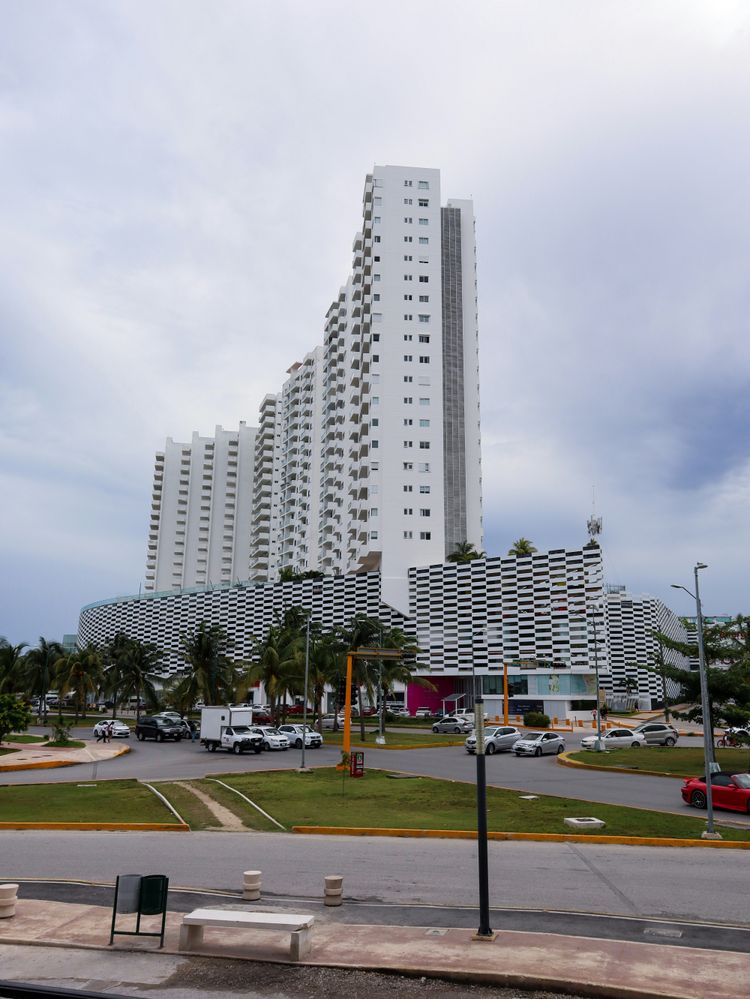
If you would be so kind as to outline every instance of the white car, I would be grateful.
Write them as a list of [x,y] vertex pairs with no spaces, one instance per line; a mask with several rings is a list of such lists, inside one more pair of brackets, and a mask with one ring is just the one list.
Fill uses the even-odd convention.
[[286,735],[292,746],[301,749],[302,745],[303,731],[304,735],[305,747],[319,748],[323,745],[323,740],[322,736],[308,725],[305,732],[304,725],[298,724],[285,724],[280,726],[278,731]]
[[[336,717],[332,714],[326,714],[322,720],[322,728],[325,730],[334,730],[334,721]],[[339,714],[337,723],[339,728],[342,729],[344,725],[344,718],[343,714]]]
[[565,741],[559,734],[551,732],[531,732],[524,736],[513,745],[512,750],[516,756],[525,755],[540,756],[544,754],[559,754],[565,750]]
[[262,748],[265,750],[287,750],[290,744],[287,735],[270,726],[264,726],[252,729],[253,732],[260,733],[263,738]]
[[[647,740],[644,734],[626,729],[614,729],[602,734],[601,742],[604,749],[609,750],[621,748],[638,748],[646,744]],[[597,736],[593,735],[584,737],[581,742],[581,749],[596,749]]]
[[130,737],[131,731],[128,725],[121,721],[117,720],[103,720],[96,723],[93,728],[93,735],[98,738],[107,726],[112,725],[112,737],[125,738]]
[[[485,743],[485,755],[492,755],[497,752],[510,751],[518,740],[522,738],[522,734],[517,728],[501,726],[486,729],[484,737]],[[476,735],[474,731],[465,741],[465,747],[468,754],[476,754]]]

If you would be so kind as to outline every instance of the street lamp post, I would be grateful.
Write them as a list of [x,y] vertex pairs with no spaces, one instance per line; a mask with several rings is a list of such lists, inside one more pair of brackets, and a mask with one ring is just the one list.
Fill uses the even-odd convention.
[[486,790],[486,770],[484,724],[484,702],[481,690],[477,691],[474,665],[472,661],[472,683],[474,699],[476,779],[477,822],[478,877],[479,885],[479,926],[474,939],[481,940],[494,940],[495,935],[490,926],[487,813]]
[[699,670],[701,697],[701,711],[703,720],[704,740],[704,777],[706,789],[707,827],[704,837],[715,839],[721,838],[720,834],[716,833],[714,827],[713,800],[711,778],[716,766],[713,760],[713,730],[710,711],[703,633],[703,622],[699,588],[698,572],[708,566],[699,562],[694,566],[695,594],[680,584],[671,584],[672,588],[682,589],[696,601],[697,628],[699,661]]
[[307,726],[307,713],[308,693],[309,671],[310,633],[311,616],[308,612],[306,627],[305,665],[304,682],[303,721],[302,747],[300,772],[306,772],[306,748]]
[[599,642],[597,641],[596,626],[596,607],[591,610],[591,621],[593,625],[594,649],[594,672],[596,675],[596,742],[594,747],[598,753],[604,752],[604,746],[602,746],[602,716],[601,705],[599,702]]

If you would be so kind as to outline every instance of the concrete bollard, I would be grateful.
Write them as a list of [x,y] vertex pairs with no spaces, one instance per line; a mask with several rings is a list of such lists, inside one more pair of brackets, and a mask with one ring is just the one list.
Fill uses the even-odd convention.
[[261,894],[262,872],[258,870],[244,871],[243,879],[243,899],[255,901],[260,899]]
[[14,916],[17,900],[17,894],[19,885],[15,883],[5,883],[0,885],[0,918],[9,918]]
[[324,876],[324,904],[327,906],[341,906],[343,899],[343,876]]

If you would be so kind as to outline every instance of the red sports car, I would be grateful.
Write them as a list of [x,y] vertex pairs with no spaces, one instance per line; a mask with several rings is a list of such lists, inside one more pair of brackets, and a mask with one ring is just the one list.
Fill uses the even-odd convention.
[[[724,772],[715,772],[711,778],[713,807],[750,813],[750,774],[746,773],[731,774]],[[707,807],[705,777],[700,777],[686,779],[681,789],[682,798],[687,803],[696,808],[703,809]]]

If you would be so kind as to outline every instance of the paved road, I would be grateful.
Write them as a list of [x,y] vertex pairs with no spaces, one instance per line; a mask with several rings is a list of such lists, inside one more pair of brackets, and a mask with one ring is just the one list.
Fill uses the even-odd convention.
[[[117,872],[160,872],[168,875],[172,886],[238,891],[244,869],[262,869],[264,893],[275,897],[320,898],[324,874],[344,874],[346,896],[376,905],[421,905],[451,908],[476,905],[477,865],[475,844],[469,841],[301,836],[265,833],[80,833],[35,831],[2,832],[2,870],[4,878],[60,878],[112,883]],[[750,924],[750,852],[690,849],[619,847],[590,844],[489,843],[491,906],[695,919]],[[425,915],[427,926],[436,918]]]
[[[519,758],[505,752],[487,758],[487,781],[492,785],[533,792],[579,798],[587,801],[626,805],[682,814],[696,814],[680,801],[680,780],[561,767],[554,757]],[[272,768],[294,768],[299,766],[300,754],[298,750],[238,756],[222,752],[209,753],[196,743],[170,743],[138,742],[130,738],[131,752],[104,764],[42,771],[0,774],[0,783],[52,782],[102,778],[133,778],[152,781],[196,778],[208,774],[240,772]],[[375,749],[366,750],[366,766],[457,780],[474,781],[476,769],[475,759],[459,747],[403,751]],[[325,745],[322,749],[306,751],[309,766],[330,766],[339,761],[340,748]],[[750,816],[717,812],[717,819],[750,826]],[[569,747],[579,745],[581,736],[577,732],[568,741]],[[84,737],[90,733],[82,729],[79,734]]]

